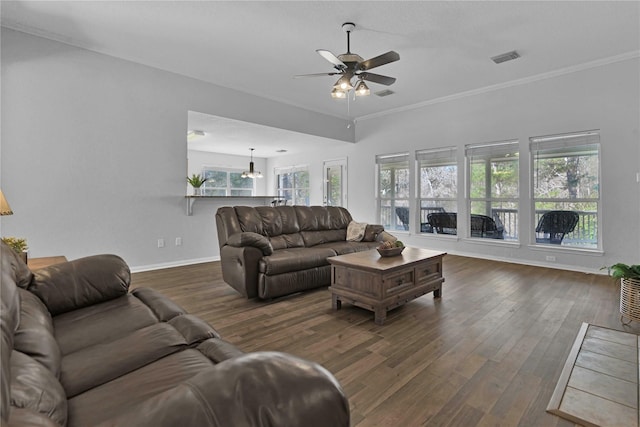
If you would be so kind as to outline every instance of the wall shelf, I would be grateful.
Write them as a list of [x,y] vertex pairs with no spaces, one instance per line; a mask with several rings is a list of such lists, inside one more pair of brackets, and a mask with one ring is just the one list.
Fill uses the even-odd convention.
[[264,205],[270,204],[275,200],[279,200],[280,198],[276,196],[200,196],[189,195],[185,196],[186,202],[186,212],[188,216],[192,216],[193,212],[193,205],[196,200],[256,200],[254,201],[262,200]]

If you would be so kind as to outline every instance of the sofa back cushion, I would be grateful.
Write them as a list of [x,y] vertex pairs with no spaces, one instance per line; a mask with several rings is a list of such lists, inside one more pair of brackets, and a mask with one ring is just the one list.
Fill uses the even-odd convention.
[[67,399],[61,384],[50,371],[34,359],[18,351],[12,351],[10,360],[11,370],[11,405],[18,408],[24,408],[44,415],[50,418],[59,425],[63,426],[67,424]]
[[29,291],[18,288],[20,299],[20,322],[14,337],[14,349],[31,357],[46,367],[56,378],[60,378],[61,355],[59,347],[54,337],[53,322],[50,314],[40,299]]
[[262,217],[259,213],[254,207],[242,206],[236,206],[235,209],[238,221],[242,231],[247,232],[252,232],[264,235],[266,235],[263,228],[263,224]]
[[300,233],[304,241],[306,247],[314,246],[319,244],[345,240],[347,228],[352,219],[350,214],[346,209],[341,207],[305,206],[295,206],[301,231]]
[[15,280],[15,276],[14,271],[11,267],[9,258],[10,254],[6,253],[4,247],[7,246],[3,243],[1,263],[2,263],[0,282],[0,360],[1,367],[0,378],[0,416],[2,420],[0,424],[8,423],[10,406],[10,389],[11,367],[9,362],[14,342],[14,335],[19,323],[19,298]]

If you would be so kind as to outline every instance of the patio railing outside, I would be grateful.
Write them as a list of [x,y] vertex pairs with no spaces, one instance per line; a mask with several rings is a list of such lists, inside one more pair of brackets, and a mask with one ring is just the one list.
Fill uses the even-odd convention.
[[[563,240],[563,245],[579,246],[584,247],[593,247],[597,246],[597,212],[587,211],[576,211],[579,216],[579,220],[573,232],[567,234]],[[518,240],[518,215],[516,209],[510,209],[498,208],[492,210],[492,217],[499,218],[504,227],[504,231],[505,240]],[[403,224],[395,213],[395,209],[390,207],[381,207],[381,220],[384,227],[389,230],[405,230]],[[427,215],[435,210],[433,208],[420,208],[420,223],[427,223]],[[548,210],[539,210],[535,212],[535,224],[538,224],[540,217]]]

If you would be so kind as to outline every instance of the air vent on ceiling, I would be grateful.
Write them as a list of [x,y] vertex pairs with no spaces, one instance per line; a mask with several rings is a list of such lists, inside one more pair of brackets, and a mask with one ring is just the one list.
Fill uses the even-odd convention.
[[498,64],[519,58],[520,56],[516,51],[512,51],[506,53],[495,56],[490,59],[494,61],[494,63]]
[[383,97],[391,95],[395,93],[394,91],[387,89],[373,93],[376,95],[380,97]]

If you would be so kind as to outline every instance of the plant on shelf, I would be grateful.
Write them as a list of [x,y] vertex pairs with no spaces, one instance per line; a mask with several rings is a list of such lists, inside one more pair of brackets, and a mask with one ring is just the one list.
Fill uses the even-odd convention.
[[[632,320],[640,321],[640,264],[634,265],[629,265],[622,263],[617,263],[609,267],[604,267],[601,269],[608,269],[610,276],[620,280],[621,285],[620,292],[620,310],[621,316],[620,321],[627,326]],[[623,321],[625,317],[631,320],[627,322]]]
[[198,174],[192,174],[192,176],[186,178],[188,183],[194,188],[194,195],[201,195],[201,191],[200,188],[207,180],[202,175]]
[[22,238],[10,237],[3,237],[1,240],[13,249],[17,254],[21,256],[26,263],[27,257],[27,252],[28,248],[27,244],[26,239]]

